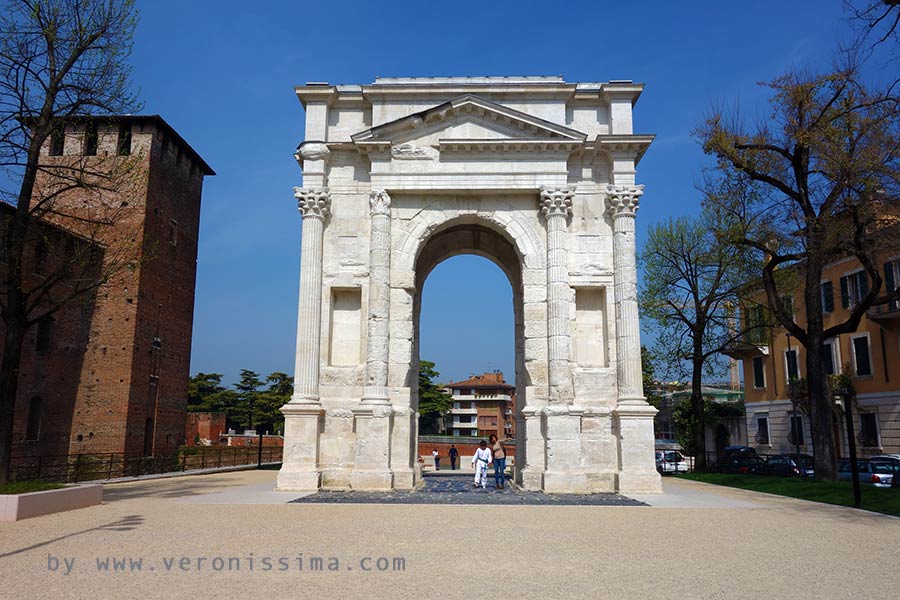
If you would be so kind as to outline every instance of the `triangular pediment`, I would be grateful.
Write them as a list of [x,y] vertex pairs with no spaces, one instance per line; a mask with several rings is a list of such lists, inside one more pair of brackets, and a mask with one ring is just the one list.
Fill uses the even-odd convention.
[[414,142],[418,145],[435,146],[443,142],[490,141],[511,141],[584,142],[586,134],[501,105],[475,95],[468,94],[426,110],[362,131],[352,136],[353,141],[358,143],[375,142],[388,142],[392,145]]

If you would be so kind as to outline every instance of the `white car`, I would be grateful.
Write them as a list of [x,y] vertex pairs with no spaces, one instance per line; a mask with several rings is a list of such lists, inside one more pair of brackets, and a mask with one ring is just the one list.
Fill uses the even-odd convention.
[[686,473],[690,471],[687,463],[681,453],[677,451],[672,450],[668,451],[656,451],[656,468],[662,474],[671,474]]

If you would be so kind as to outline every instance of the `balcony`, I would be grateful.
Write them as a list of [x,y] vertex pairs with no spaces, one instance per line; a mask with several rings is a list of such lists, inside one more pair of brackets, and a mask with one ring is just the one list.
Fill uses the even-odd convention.
[[450,414],[455,415],[476,415],[478,411],[477,412],[477,408],[465,408],[451,408]]
[[482,401],[486,400],[503,401],[511,401],[511,395],[507,394],[468,394],[464,395],[453,395],[452,397],[453,401]]
[[868,319],[888,329],[897,329],[900,325],[900,303],[896,302],[891,302],[889,304],[874,306],[867,311],[866,315]]
[[457,421],[453,421],[450,428],[466,428],[473,429],[471,428],[477,429],[478,425],[476,422],[466,423]]
[[770,352],[768,343],[762,343],[758,340],[754,341],[748,340],[738,340],[731,343],[722,350],[723,354],[738,360],[747,359],[763,356],[768,356]]

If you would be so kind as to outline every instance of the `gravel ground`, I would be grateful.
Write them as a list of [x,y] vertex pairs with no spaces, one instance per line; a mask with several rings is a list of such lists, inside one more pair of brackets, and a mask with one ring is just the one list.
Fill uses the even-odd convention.
[[[666,480],[664,496],[640,498],[654,506],[361,505],[289,503],[300,494],[268,493],[263,504],[246,504],[247,490],[264,489],[276,477],[274,471],[252,471],[107,485],[105,505],[0,525],[0,598],[259,598],[471,598],[485,595],[502,598],[704,598],[900,598],[900,519],[840,508],[687,482]],[[103,571],[96,563],[110,557],[142,559],[141,570]],[[324,570],[312,570],[315,558],[323,558]],[[232,493],[241,503],[226,502]]]

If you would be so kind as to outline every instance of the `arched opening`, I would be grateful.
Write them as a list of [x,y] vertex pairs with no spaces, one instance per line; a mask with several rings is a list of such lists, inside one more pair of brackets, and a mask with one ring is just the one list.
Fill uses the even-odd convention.
[[[450,427],[447,449],[456,436],[465,442],[464,449],[481,439],[481,434],[497,431],[499,437],[508,439],[513,474],[517,482],[521,482],[521,470],[525,463],[524,424],[522,409],[525,405],[524,330],[522,271],[522,260],[512,242],[505,233],[469,217],[451,222],[431,235],[418,253],[415,270],[415,296],[413,302],[413,373],[418,373],[420,359],[435,360],[432,356],[422,353],[422,311],[427,279],[438,266],[461,255],[472,255],[486,259],[497,267],[481,268],[480,277],[504,277],[508,286],[505,298],[512,303],[512,318],[505,342],[513,352],[506,351],[506,368],[502,354],[491,360],[483,353],[473,353],[472,360],[454,364],[452,368],[459,369],[462,363],[472,375],[489,374],[495,370],[503,370],[503,377],[513,388],[508,405],[508,411],[504,409],[505,395],[501,388],[490,388],[490,394],[479,395],[476,387],[458,390],[450,417],[453,423],[459,418],[458,427]],[[467,276],[471,269],[460,269],[453,280],[459,287],[460,295],[476,299],[484,282]],[[421,454],[430,458],[432,447],[423,452],[417,429],[415,446]],[[460,463],[465,467],[469,455],[460,450]],[[478,260],[467,256],[464,262],[470,266]],[[426,340],[426,353],[432,348],[433,340]],[[458,381],[459,371],[446,373]],[[418,388],[416,383],[413,402],[418,403]],[[466,352],[458,342],[454,349],[458,352]],[[445,461],[449,463],[447,452],[439,450]],[[499,350],[498,345],[492,344],[491,349]],[[473,338],[471,342],[476,345],[479,339]],[[474,361],[486,361],[480,365]],[[469,435],[462,435],[468,429]]]

